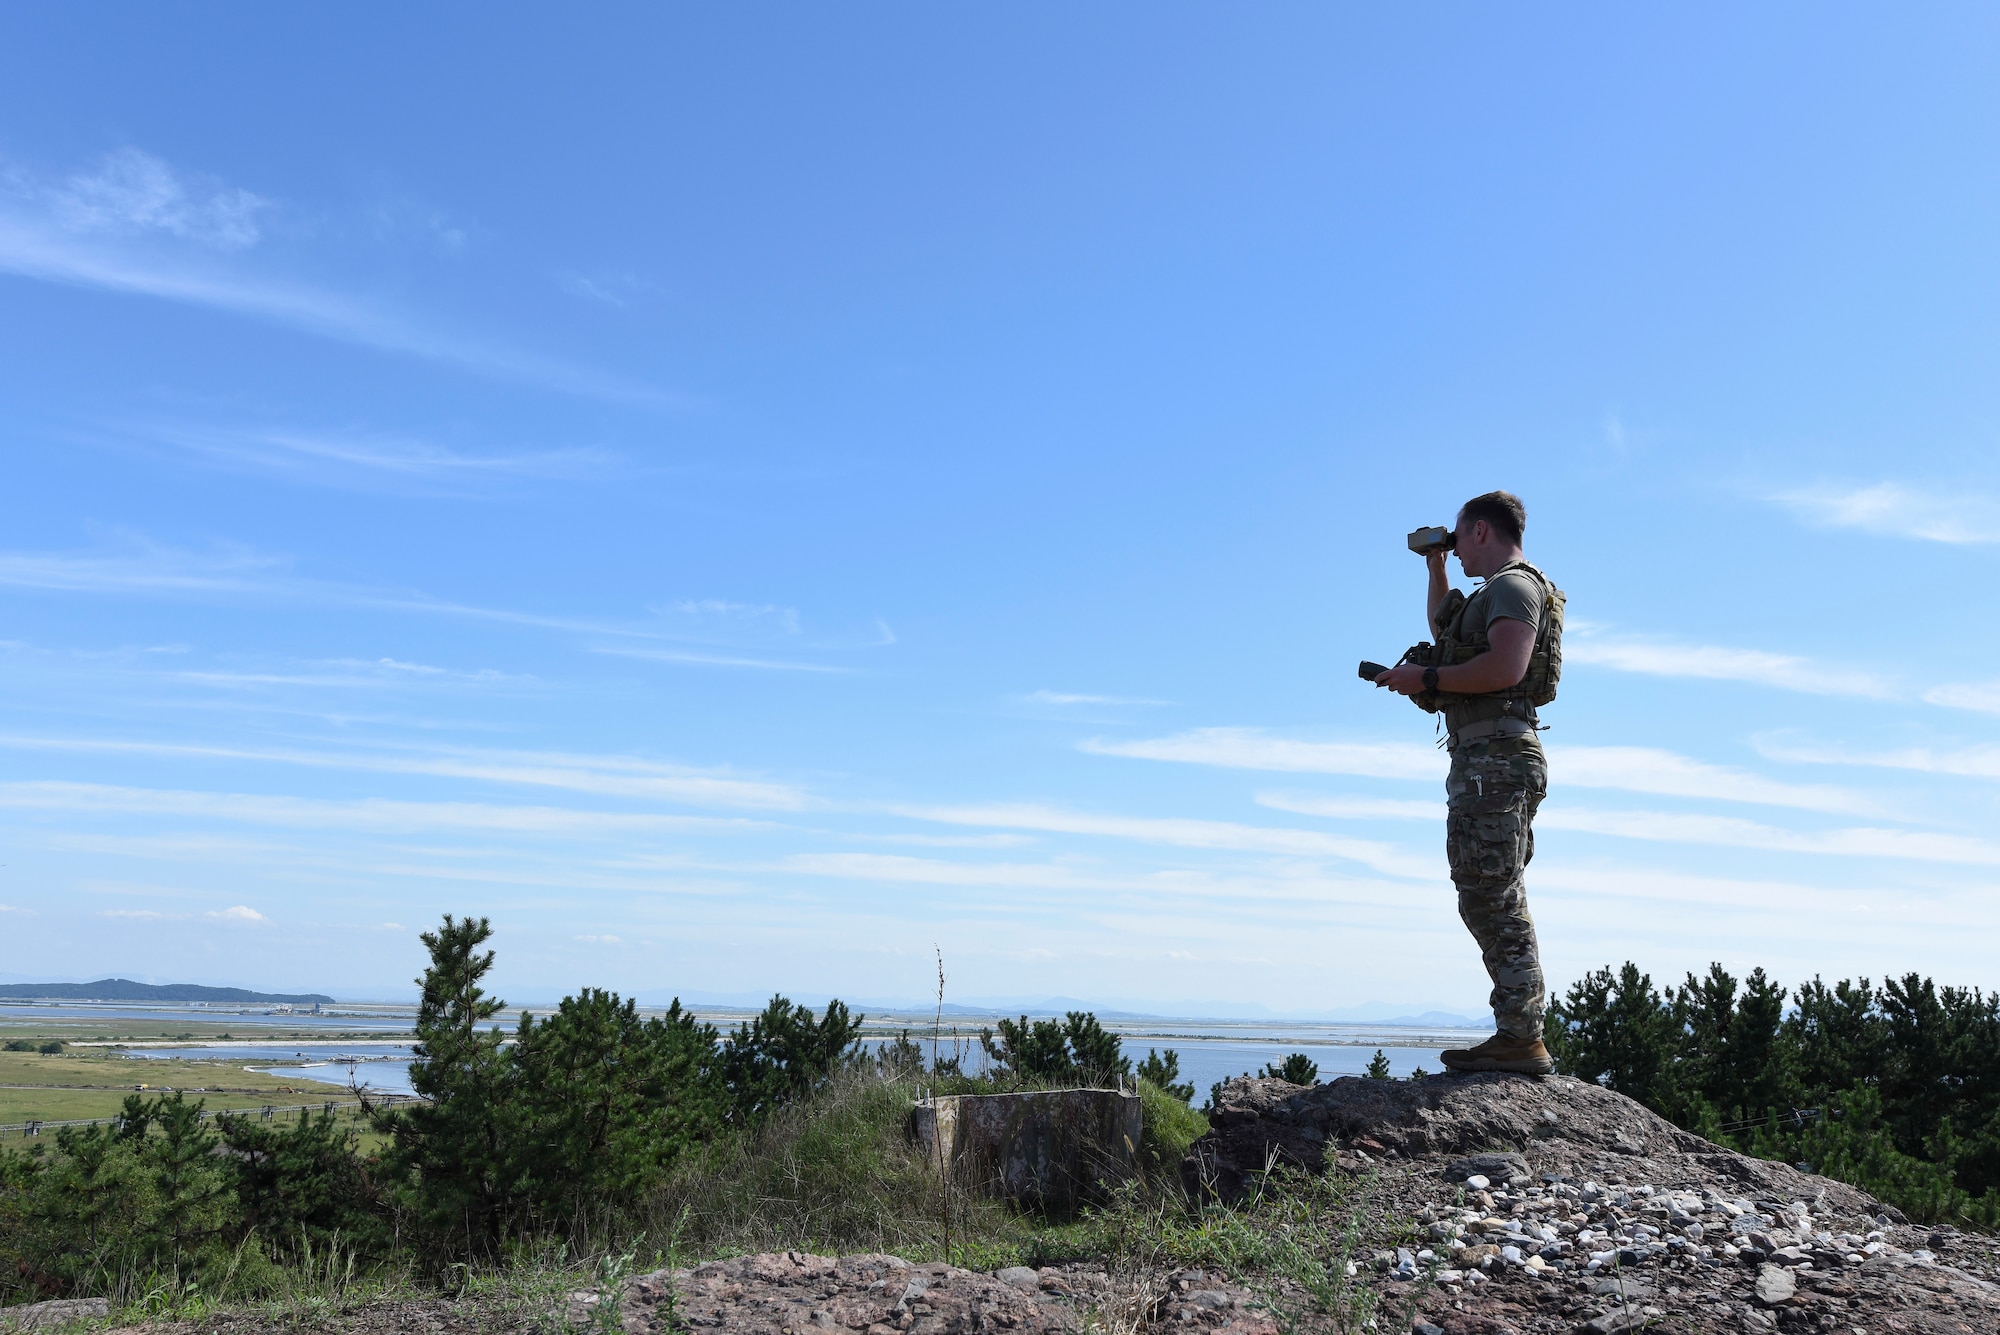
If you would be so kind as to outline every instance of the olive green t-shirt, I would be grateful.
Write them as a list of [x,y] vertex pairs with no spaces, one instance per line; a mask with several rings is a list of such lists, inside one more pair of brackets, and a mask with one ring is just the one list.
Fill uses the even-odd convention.
[[1469,598],[1459,621],[1460,641],[1486,636],[1493,620],[1514,619],[1524,622],[1533,630],[1538,630],[1544,608],[1545,596],[1541,582],[1533,575],[1516,564],[1510,564],[1484,582]]

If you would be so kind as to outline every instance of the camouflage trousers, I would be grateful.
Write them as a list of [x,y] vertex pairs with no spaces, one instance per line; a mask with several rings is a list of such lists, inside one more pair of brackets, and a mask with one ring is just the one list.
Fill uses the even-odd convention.
[[1499,1034],[1524,1041],[1541,1038],[1546,994],[1534,926],[1527,905],[1523,873],[1533,854],[1532,820],[1546,791],[1546,761],[1537,736],[1527,735],[1484,738],[1455,746],[1448,779],[1447,851],[1452,878],[1458,890],[1459,915],[1477,942],[1493,986],[1490,998]]

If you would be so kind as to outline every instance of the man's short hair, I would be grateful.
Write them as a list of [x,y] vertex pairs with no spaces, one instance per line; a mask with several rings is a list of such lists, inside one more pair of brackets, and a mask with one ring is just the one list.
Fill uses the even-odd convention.
[[1523,502],[1512,493],[1502,490],[1495,490],[1473,498],[1463,505],[1459,513],[1460,520],[1474,521],[1485,520],[1491,529],[1515,546],[1522,542],[1526,521],[1526,511]]

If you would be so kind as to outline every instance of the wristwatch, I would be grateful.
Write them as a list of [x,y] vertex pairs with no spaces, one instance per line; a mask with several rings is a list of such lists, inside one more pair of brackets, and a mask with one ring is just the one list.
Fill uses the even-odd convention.
[[1422,683],[1425,690],[1434,692],[1439,689],[1438,670],[1435,666],[1429,666],[1424,669],[1422,676]]

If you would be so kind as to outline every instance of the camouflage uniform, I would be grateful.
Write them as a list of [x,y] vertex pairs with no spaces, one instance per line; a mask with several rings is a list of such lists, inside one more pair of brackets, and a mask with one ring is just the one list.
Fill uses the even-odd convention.
[[1447,849],[1452,878],[1459,891],[1459,914],[1481,948],[1484,964],[1494,984],[1491,1001],[1499,1034],[1524,1041],[1541,1039],[1546,996],[1533,922],[1528,911],[1523,873],[1533,854],[1532,820],[1546,791],[1546,761],[1537,735],[1529,733],[1515,736],[1493,736],[1454,745],[1448,781]]

